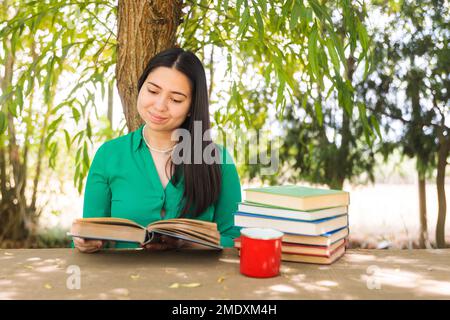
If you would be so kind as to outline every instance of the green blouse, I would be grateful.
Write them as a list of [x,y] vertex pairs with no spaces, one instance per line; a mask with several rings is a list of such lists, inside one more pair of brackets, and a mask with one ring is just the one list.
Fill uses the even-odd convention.
[[[130,219],[143,226],[162,219],[178,218],[180,211],[179,205],[184,190],[183,179],[175,186],[171,181],[163,188],[151,154],[142,137],[143,125],[139,129],[121,137],[105,142],[98,150],[95,155],[90,168],[85,188],[83,212],[83,217],[113,217]],[[220,195],[218,201],[195,218],[197,219],[215,222],[221,235],[221,245],[225,247],[232,247],[234,238],[238,237],[240,228],[234,226],[233,213],[237,211],[237,206],[241,199],[241,187],[238,173],[230,155],[224,147],[218,145],[221,155],[222,165],[221,163],[222,182]],[[116,242],[115,248],[137,248],[139,244]],[[164,207],[165,215],[161,218],[161,211]]]

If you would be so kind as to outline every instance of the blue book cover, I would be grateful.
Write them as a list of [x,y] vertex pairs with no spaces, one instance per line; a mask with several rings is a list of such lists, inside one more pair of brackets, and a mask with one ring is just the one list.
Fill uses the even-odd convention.
[[[328,237],[328,238],[346,228],[348,228],[348,226],[347,226],[325,233],[324,233],[319,236],[324,237]],[[286,232],[283,232],[287,235],[298,236],[312,237],[316,237],[318,236],[314,236],[305,234],[298,234]],[[340,240],[339,238],[337,241]]]
[[267,227],[276,229],[283,232],[299,235],[319,236],[348,226],[348,214],[343,214],[332,217],[312,221],[308,221],[283,217],[267,216],[242,212],[234,212],[234,217],[235,225],[241,227],[260,227],[265,228]]
[[291,221],[308,223],[313,224],[317,224],[337,218],[342,216],[346,216],[347,214],[336,215],[336,216],[321,219],[315,220],[305,220],[295,219],[283,217],[274,216],[260,215],[251,213],[239,212],[239,211],[234,213],[234,215],[248,216],[253,217],[265,219]]

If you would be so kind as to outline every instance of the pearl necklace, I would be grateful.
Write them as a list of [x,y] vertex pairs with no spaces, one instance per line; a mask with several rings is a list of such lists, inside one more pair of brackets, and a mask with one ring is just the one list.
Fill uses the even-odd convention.
[[142,136],[144,141],[149,149],[153,151],[166,154],[171,152],[175,147],[175,145],[170,148],[169,148],[165,150],[158,149],[151,146],[146,139],[144,133],[146,125],[144,125],[144,127],[142,131]]

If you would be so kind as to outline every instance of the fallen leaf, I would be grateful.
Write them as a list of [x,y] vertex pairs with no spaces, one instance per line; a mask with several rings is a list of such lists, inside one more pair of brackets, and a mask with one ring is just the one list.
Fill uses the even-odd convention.
[[29,258],[26,260],[32,262],[35,261],[39,261],[42,259],[38,257],[31,257],[33,258]]
[[25,265],[24,267],[28,269],[34,269],[34,267],[30,265]]
[[189,283],[183,284],[177,283],[173,283],[173,284],[168,287],[171,288],[178,288],[182,287],[189,288],[193,288],[201,286],[201,284],[199,283]]
[[132,275],[134,274],[130,275],[130,278],[134,280],[136,280],[140,278],[140,275]]
[[47,289],[52,289],[52,286],[51,285],[47,283],[48,284],[46,284],[43,286]]
[[130,293],[128,289],[124,288],[116,288],[111,291],[112,293],[124,296],[129,296]]
[[217,281],[218,283],[222,283],[225,279],[226,278],[222,276],[220,277],[219,277]]
[[201,286],[201,284],[199,283],[190,283],[186,284],[181,284],[181,286],[188,288],[193,288]]

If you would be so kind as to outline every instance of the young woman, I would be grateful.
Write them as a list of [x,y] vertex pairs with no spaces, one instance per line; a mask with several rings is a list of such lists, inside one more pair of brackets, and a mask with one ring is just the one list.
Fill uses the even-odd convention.
[[[204,139],[210,128],[208,94],[205,72],[201,61],[191,52],[178,48],[172,48],[158,54],[150,60],[138,82],[137,111],[145,124],[135,131],[105,143],[98,149],[90,168],[85,189],[83,213],[83,217],[113,217],[130,219],[144,226],[158,220],[184,217],[215,222],[221,235],[221,245],[227,247],[233,246],[233,239],[239,235],[239,229],[234,227],[233,216],[241,199],[241,188],[237,171],[229,153],[221,146]],[[105,245],[104,241],[74,238],[74,244],[81,252],[96,252]],[[162,243],[147,245],[145,249],[163,249],[179,247],[182,243],[165,237]],[[184,141],[185,137],[173,141],[172,134],[178,129],[185,129],[191,138]],[[139,247],[133,244],[117,242],[115,248]],[[205,155],[212,154],[217,161],[211,163],[210,159],[205,159]],[[176,151],[184,161],[174,161]],[[179,149],[182,144],[190,148]]]

